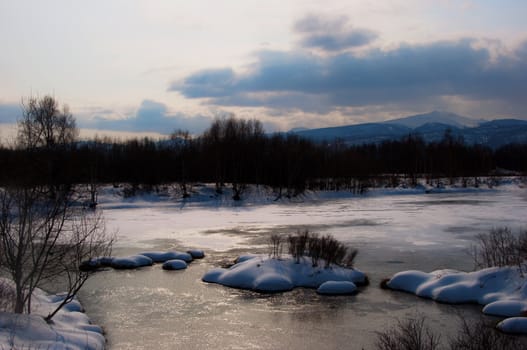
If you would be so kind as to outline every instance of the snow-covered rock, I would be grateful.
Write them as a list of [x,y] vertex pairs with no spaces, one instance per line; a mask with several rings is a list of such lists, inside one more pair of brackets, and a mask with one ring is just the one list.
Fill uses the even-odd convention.
[[175,259],[175,252],[171,252],[171,251],[167,252],[155,251],[151,251],[147,252],[142,252],[138,254],[143,255],[149,257],[155,263],[159,263],[164,262],[168,260]]
[[509,317],[527,315],[527,300],[513,300],[508,299],[504,300],[499,300],[488,304],[483,308],[483,312],[489,315]]
[[132,255],[134,256],[115,258],[113,259],[111,266],[117,269],[131,269],[146,266],[151,266],[153,263],[152,259],[146,256],[142,255]]
[[193,260],[192,256],[188,253],[181,252],[175,251],[162,252],[160,251],[153,251],[149,252],[143,252],[139,254],[142,255],[149,257],[153,262],[157,263],[164,262],[168,260],[172,260],[176,259],[183,260],[188,263],[192,261]]
[[203,250],[195,249],[191,249],[193,250],[188,250],[187,253],[190,254],[193,259],[201,259],[205,257],[205,254]]
[[178,252],[176,253],[173,259],[177,259],[182,260],[188,263],[192,262],[193,261],[193,257],[188,253],[184,252]]
[[527,334],[527,317],[513,317],[505,319],[497,324],[496,328],[506,333],[517,334]]
[[321,284],[317,289],[317,293],[325,295],[344,295],[356,293],[357,287],[353,282],[347,281],[328,281]]
[[[429,273],[418,271],[406,271],[395,274],[386,284],[389,289],[400,290],[415,294],[420,297],[429,298],[441,302],[454,304],[463,303],[476,303],[484,306],[483,312],[490,315],[505,317],[524,316],[527,312],[527,279],[517,267],[488,268],[473,272],[462,272],[451,270],[440,270]],[[502,330],[517,329],[516,322],[523,323],[519,321],[513,321],[514,327],[505,323]],[[527,327],[523,328],[527,334]]]
[[297,287],[317,288],[326,281],[345,281],[359,283],[366,283],[366,275],[358,270],[334,266],[324,269],[322,261],[319,267],[313,267],[311,263],[311,259],[303,258],[299,263],[295,263],[294,259],[290,258],[278,259],[272,259],[265,255],[255,256],[250,255],[237,260],[236,264],[227,269],[221,268],[216,268],[209,271],[203,276],[202,280],[206,282],[216,283],[235,288],[247,289],[262,292],[276,292],[287,291]]
[[111,267],[114,258],[112,257],[97,257],[86,261],[81,262],[80,267],[81,271],[91,271],[104,267]]
[[178,259],[172,259],[174,260],[169,260],[164,262],[162,266],[163,269],[166,270],[179,270],[186,269],[188,265],[187,264],[185,261]]

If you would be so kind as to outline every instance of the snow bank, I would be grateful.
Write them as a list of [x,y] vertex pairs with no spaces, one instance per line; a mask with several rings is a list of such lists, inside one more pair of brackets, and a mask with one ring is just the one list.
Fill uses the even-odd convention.
[[87,316],[81,312],[82,307],[76,299],[68,304],[53,317],[52,323],[48,323],[43,319],[61,302],[63,297],[56,295],[48,295],[40,289],[36,289],[33,294],[32,305],[33,314],[14,314],[6,312],[0,312],[0,349],[57,349],[88,350],[105,349],[105,340],[102,329],[98,326],[91,324]]
[[186,269],[188,265],[187,264],[185,261],[178,259],[172,259],[174,260],[169,260],[163,263],[162,268],[165,270],[179,270]]
[[[429,273],[418,271],[406,271],[395,274],[386,284],[389,289],[400,290],[415,294],[418,296],[452,304],[463,303],[476,303],[484,306],[483,312],[490,315],[516,318],[527,315],[527,278],[522,275],[517,267],[505,267],[501,268],[489,268],[469,273],[452,270],[440,270]],[[521,321],[522,317],[504,324],[501,329],[505,331],[512,328],[516,334],[522,329],[521,333],[527,333],[527,321]]]
[[213,269],[209,271],[203,276],[202,281],[221,284],[229,287],[245,289],[261,292],[278,292],[287,291],[297,287],[317,288],[327,281],[343,281],[359,283],[366,283],[366,275],[358,270],[334,266],[328,268],[320,267],[312,267],[311,263],[311,259],[304,258],[297,264],[292,258],[276,259],[272,259],[264,255],[256,256],[249,255],[237,259],[237,263],[228,269],[220,268]]
[[418,183],[415,187],[404,183],[404,179],[400,179],[403,183],[396,187],[386,187],[386,183],[381,181],[372,187],[368,187],[365,194],[356,194],[349,191],[322,190],[318,191],[307,190],[300,195],[292,197],[280,196],[272,187],[259,185],[248,185],[242,195],[240,201],[233,200],[233,191],[231,185],[224,186],[220,195],[216,190],[216,184],[194,184],[190,191],[190,197],[184,199],[177,186],[167,186],[156,191],[137,191],[135,195],[129,196],[125,195],[126,185],[122,184],[117,189],[113,185],[101,186],[99,193],[99,204],[105,208],[110,209],[140,208],[161,205],[172,205],[176,204],[180,207],[231,207],[269,205],[273,205],[277,203],[289,203],[312,202],[348,198],[354,198],[368,196],[409,195],[432,193],[476,193],[494,191],[496,186],[502,189],[514,190],[524,185],[521,177],[516,176],[496,178],[480,177],[478,187],[473,183],[472,179],[468,179],[468,184],[464,184],[460,179],[454,184],[450,184],[450,179],[437,179],[432,186],[425,178],[418,179]]

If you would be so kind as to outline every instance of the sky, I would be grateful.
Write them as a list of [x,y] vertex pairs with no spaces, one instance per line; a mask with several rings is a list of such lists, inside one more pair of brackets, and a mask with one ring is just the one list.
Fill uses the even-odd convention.
[[381,121],[438,110],[480,119],[512,118],[527,119],[527,20],[527,0],[395,0],[385,1],[339,0],[233,0],[229,1],[137,0],[100,0],[86,1],[64,0],[0,0],[0,136],[21,117],[21,100],[30,96],[52,95],[62,104],[67,104],[84,132],[99,133],[106,131],[129,133],[168,134],[179,128],[197,134],[203,132],[214,118],[232,115],[241,118],[261,120],[267,131],[284,131],[297,127],[313,128]]

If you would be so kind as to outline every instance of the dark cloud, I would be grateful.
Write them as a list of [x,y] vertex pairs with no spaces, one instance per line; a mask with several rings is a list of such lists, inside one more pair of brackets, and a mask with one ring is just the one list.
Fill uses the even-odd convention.
[[347,16],[324,17],[319,15],[313,14],[309,14],[300,19],[296,21],[293,27],[294,31],[298,33],[309,33],[321,31],[328,32],[335,32],[342,31],[346,26],[349,20]]
[[170,114],[165,105],[161,103],[149,100],[144,100],[133,116],[123,119],[112,119],[108,118],[107,113],[97,113],[91,122],[84,122],[79,125],[85,127],[106,130],[140,132],[157,132],[163,134],[169,134],[178,129],[187,130],[192,133],[199,134],[209,127],[212,119],[211,117],[196,115],[198,116],[190,116],[180,113]]
[[345,35],[321,34],[316,34],[304,37],[300,42],[303,47],[321,48],[327,51],[336,51],[351,47],[363,46],[371,42],[376,36],[374,33],[366,30],[357,30]]
[[[185,88],[185,93],[187,97],[199,97],[204,93],[210,97],[217,97],[224,96],[225,92],[231,87],[235,85],[235,72],[230,68],[223,68],[221,69],[209,69],[198,72],[186,78],[184,82],[181,86]],[[172,87],[176,87],[180,84],[174,83]]]
[[[260,106],[276,108],[290,107],[309,111],[313,111],[313,101],[324,103],[329,108],[392,104],[409,104],[419,99],[433,99],[448,96],[456,96],[472,100],[494,100],[524,106],[527,88],[527,44],[523,44],[511,55],[492,55],[491,50],[476,44],[476,40],[464,39],[456,41],[447,41],[418,45],[404,45],[388,51],[372,50],[362,54],[344,53],[320,56],[300,51],[261,51],[256,55],[257,62],[248,73],[237,75],[230,69],[200,71],[187,77],[181,82],[170,86],[170,90],[178,91],[188,98],[206,98],[210,104],[236,106]],[[308,28],[310,24],[301,24]]]
[[22,112],[21,106],[18,104],[0,104],[0,123],[15,123],[20,119]]
[[308,15],[295,23],[294,30],[300,37],[300,45],[305,48],[317,48],[326,51],[333,52],[363,46],[372,42],[379,36],[374,31],[362,28],[354,28],[349,25],[349,20],[346,16],[342,16],[330,18],[313,15]]

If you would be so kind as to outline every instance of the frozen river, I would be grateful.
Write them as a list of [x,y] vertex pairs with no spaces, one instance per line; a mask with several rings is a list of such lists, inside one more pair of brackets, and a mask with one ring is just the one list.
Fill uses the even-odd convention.
[[[527,190],[516,188],[508,189],[430,194],[411,194],[371,195],[347,198],[321,198],[286,204],[247,204],[236,206],[212,201],[185,205],[169,201],[144,200],[128,201],[108,200],[103,206],[109,230],[118,230],[118,241],[114,255],[125,255],[147,250],[162,250],[194,248],[205,249],[207,258],[192,263],[187,270],[174,272],[163,271],[160,265],[129,271],[110,270],[99,272],[88,281],[80,297],[92,320],[106,329],[109,349],[202,349],[206,348],[229,349],[372,349],[377,331],[384,330],[401,319],[424,314],[435,329],[445,335],[455,333],[458,311],[462,311],[468,318],[480,318],[479,306],[450,306],[418,298],[412,295],[382,290],[378,286],[380,281],[398,271],[413,269],[428,271],[444,268],[472,270],[474,266],[468,251],[476,234],[489,232],[490,228],[507,225],[514,230],[527,227]],[[271,232],[291,233],[304,228],[323,234],[328,233],[360,249],[355,266],[368,274],[371,284],[355,296],[329,297],[318,296],[313,290],[299,289],[286,293],[264,295],[203,283],[200,277],[209,269],[231,260],[241,253],[267,252],[267,238]]]

